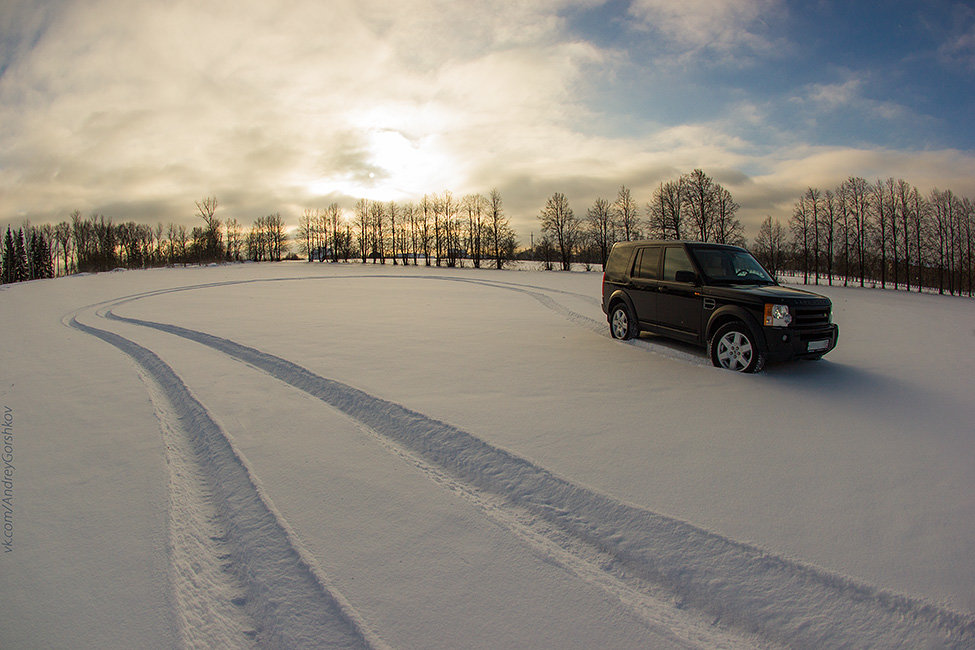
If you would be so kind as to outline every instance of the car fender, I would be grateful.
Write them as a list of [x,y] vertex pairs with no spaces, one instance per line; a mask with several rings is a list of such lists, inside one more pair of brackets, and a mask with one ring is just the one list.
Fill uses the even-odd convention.
[[605,311],[607,315],[607,321],[611,316],[611,305],[617,301],[621,301],[625,303],[630,312],[635,318],[636,311],[630,298],[626,291],[622,289],[615,289],[610,295],[608,299],[605,303]]
[[715,331],[723,324],[732,320],[742,321],[749,328],[755,340],[765,347],[766,343],[763,328],[754,316],[745,309],[737,305],[725,305],[715,310],[709,318],[705,331],[705,343],[710,340]]

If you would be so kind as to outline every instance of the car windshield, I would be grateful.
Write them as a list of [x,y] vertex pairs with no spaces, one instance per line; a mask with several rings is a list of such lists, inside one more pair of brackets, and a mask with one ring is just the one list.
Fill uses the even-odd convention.
[[711,283],[732,284],[776,284],[773,279],[753,256],[746,251],[729,248],[720,248],[700,247],[692,250],[701,268]]

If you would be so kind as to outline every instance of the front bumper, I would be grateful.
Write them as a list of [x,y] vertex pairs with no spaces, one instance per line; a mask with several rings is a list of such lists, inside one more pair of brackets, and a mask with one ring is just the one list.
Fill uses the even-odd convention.
[[767,327],[763,328],[767,346],[768,360],[772,362],[779,362],[805,358],[810,359],[818,358],[831,351],[835,348],[838,340],[838,327],[835,323],[814,328],[781,328]]

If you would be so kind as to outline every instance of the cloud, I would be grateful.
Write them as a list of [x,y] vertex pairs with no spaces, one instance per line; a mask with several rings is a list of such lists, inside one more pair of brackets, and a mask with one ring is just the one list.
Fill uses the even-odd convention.
[[975,70],[975,24],[970,24],[963,32],[952,35],[938,50],[938,54],[942,61],[955,65],[960,65],[970,70]]
[[[756,225],[798,186],[805,159],[811,183],[828,163],[844,165],[842,175],[872,168],[850,150],[823,150],[802,145],[807,139],[768,119],[775,102],[758,103],[739,93],[718,119],[656,124],[631,115],[635,128],[612,128],[622,118],[597,90],[630,53],[606,49],[567,28],[562,16],[572,10],[600,4],[599,0],[482,1],[288,0],[270,4],[254,0],[18,2],[17,18],[2,24],[0,91],[0,222],[63,220],[74,210],[147,223],[193,223],[194,201],[215,194],[220,202],[220,217],[246,223],[275,211],[294,222],[303,210],[336,202],[349,209],[358,197],[404,201],[449,189],[457,195],[500,188],[509,214],[525,240],[547,196],[564,191],[580,214],[599,196],[611,198],[624,183],[642,204],[659,183],[700,166],[727,186]],[[763,23],[783,13],[774,0],[667,3],[640,0],[631,6],[643,29],[664,40],[664,48],[693,58],[708,52],[733,59],[759,55],[777,43]],[[849,76],[834,84],[808,85],[795,95],[807,119],[849,110],[897,116],[898,106],[865,98],[864,83]],[[933,152],[925,160],[934,170],[971,169],[963,152]],[[960,177],[946,174],[942,186]]]
[[746,183],[728,186],[742,206],[742,218],[754,231],[766,214],[786,223],[795,202],[809,187],[833,191],[849,177],[860,176],[872,183],[889,177],[906,180],[926,195],[933,189],[950,187],[961,196],[975,196],[975,157],[969,152],[950,149],[923,151],[901,151],[884,148],[868,148],[805,146],[786,152],[777,152],[757,161],[758,166]]
[[289,188],[298,195],[400,197],[466,182],[464,170],[486,166],[478,161],[492,150],[510,152],[549,132],[569,133],[562,125],[577,119],[573,91],[583,67],[599,60],[598,50],[582,42],[562,42],[557,31],[559,2],[521,3],[389,2],[339,0],[332,2],[221,2],[121,3],[109,1],[65,4],[51,19],[45,35],[0,78],[3,203],[3,212],[93,210],[114,191],[155,206],[205,195],[237,193],[239,187]]
[[629,12],[642,26],[664,41],[671,50],[676,50],[678,60],[684,60],[689,56],[696,56],[706,51],[712,56],[717,55],[722,62],[739,61],[750,54],[768,54],[788,47],[785,41],[772,35],[770,24],[778,21],[784,12],[784,4],[779,0],[684,0],[680,2],[669,0],[633,0]]
[[777,114],[781,124],[791,122],[799,141],[826,143],[855,143],[864,147],[871,147],[877,144],[920,139],[919,134],[927,132],[936,127],[936,118],[919,112],[913,107],[893,99],[884,98],[883,94],[889,85],[887,80],[865,72],[854,73],[849,71],[841,73],[843,79],[835,82],[807,84],[795,89],[794,93],[772,103],[768,110]]

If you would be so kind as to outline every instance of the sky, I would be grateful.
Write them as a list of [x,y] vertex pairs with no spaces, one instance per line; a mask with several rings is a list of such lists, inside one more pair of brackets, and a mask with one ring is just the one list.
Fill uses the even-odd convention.
[[448,190],[456,196],[498,188],[512,223],[525,246],[548,196],[561,191],[581,217],[598,197],[614,199],[621,184],[644,206],[658,185],[699,167],[732,192],[749,238],[768,214],[786,223],[797,199],[808,186],[831,190],[849,176],[904,178],[926,193],[937,187],[975,198],[975,10],[971,2],[728,0],[278,0],[4,0],[0,6],[0,225],[64,221],[75,210],[121,221],[197,225],[195,202],[212,195],[220,202],[216,217],[245,224],[275,212],[293,226],[304,211],[336,203],[349,210],[358,198],[403,202]]

